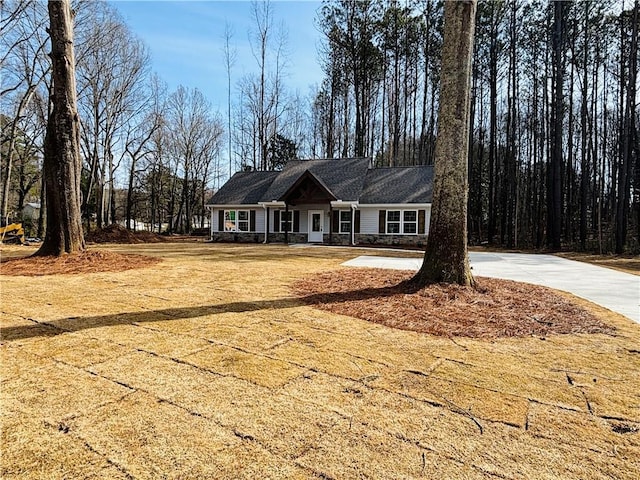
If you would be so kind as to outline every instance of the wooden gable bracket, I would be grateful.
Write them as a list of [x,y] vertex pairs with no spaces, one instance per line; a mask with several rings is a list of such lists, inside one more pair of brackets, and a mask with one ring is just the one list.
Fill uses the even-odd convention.
[[279,199],[289,205],[295,206],[301,204],[328,203],[337,200],[336,196],[332,192],[321,180],[308,170],[306,170]]

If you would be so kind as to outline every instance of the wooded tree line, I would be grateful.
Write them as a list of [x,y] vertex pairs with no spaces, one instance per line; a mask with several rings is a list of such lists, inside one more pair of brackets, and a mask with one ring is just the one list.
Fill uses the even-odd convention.
[[[82,213],[87,230],[120,221],[135,229],[134,220],[147,223],[154,231],[188,232],[204,223],[205,213],[204,203],[210,192],[212,181],[221,172],[220,159],[225,134],[222,118],[199,90],[180,87],[171,93],[160,79],[151,72],[149,52],[143,42],[134,35],[113,6],[104,2],[83,0],[74,3],[75,19],[76,71],[82,165]],[[51,78],[50,42],[46,29],[48,18],[46,2],[34,0],[2,1],[2,19],[0,25],[2,88],[0,92],[2,139],[2,218],[18,217],[26,202],[44,202],[44,180],[42,174],[42,163],[46,122],[51,112],[49,101]],[[31,230],[32,235],[42,236],[44,204],[39,221]]]
[[[507,247],[560,248],[561,244],[585,250],[638,252],[640,232],[640,180],[637,83],[638,63],[638,1],[595,0],[586,2],[553,1],[481,0],[478,7],[472,78],[471,127],[469,157],[469,234],[471,243],[487,242]],[[431,164],[434,154],[442,36],[442,1],[370,1],[327,0],[319,12],[319,24],[326,38],[322,59],[325,75],[313,101],[313,154],[320,156],[373,156],[378,165]]]
[[[256,71],[236,79],[235,31],[227,27],[222,54],[228,75],[226,123],[210,106],[202,93],[181,88],[171,94],[150,72],[148,52],[109,4],[83,1],[76,3],[77,64],[83,164],[83,214],[101,226],[116,219],[138,219],[176,231],[190,231],[192,219],[201,215],[207,187],[216,186],[239,168],[279,169],[288,158],[371,156],[379,166],[433,163],[438,109],[443,15],[443,3],[430,0],[326,0],[317,11],[317,26],[325,38],[318,55],[325,75],[307,96],[290,90],[285,83],[289,65],[286,26],[274,23],[273,4],[255,1],[248,9],[254,26],[249,34]],[[478,5],[472,76],[468,220],[470,241],[522,248],[568,247],[598,251],[640,251],[640,181],[637,82],[638,0],[594,0],[585,2],[503,0],[483,0]],[[42,6],[36,1],[3,1],[2,32],[2,153],[3,215],[20,207],[41,182],[38,165],[46,117],[49,61]],[[128,179],[123,191],[115,191],[115,177]]]

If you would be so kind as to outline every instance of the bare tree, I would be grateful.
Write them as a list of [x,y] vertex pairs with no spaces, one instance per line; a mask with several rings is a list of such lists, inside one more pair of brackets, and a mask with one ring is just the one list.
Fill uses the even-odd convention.
[[220,144],[224,129],[218,116],[213,115],[210,104],[198,89],[188,90],[181,85],[169,98],[167,116],[171,129],[168,135],[168,147],[173,160],[173,169],[174,179],[172,191],[172,206],[179,202],[177,211],[172,207],[170,213],[170,231],[178,229],[185,233],[191,233],[193,211],[198,202],[196,196],[198,182],[206,183],[210,170],[211,162],[220,150]]
[[[615,252],[619,254],[623,253],[627,238],[629,218],[629,206],[631,198],[631,181],[633,173],[633,153],[635,149],[635,161],[639,163],[637,150],[638,134],[636,123],[638,114],[637,89],[638,59],[638,29],[640,9],[638,0],[635,0],[633,8],[627,12],[622,12],[620,17],[621,43],[621,52],[626,50],[628,60],[622,61],[620,67],[623,74],[620,79],[621,100],[620,117],[620,143],[619,166],[617,194],[615,214]],[[636,164],[636,172],[640,169]]]
[[561,0],[554,0],[554,27],[552,39],[553,43],[553,94],[551,120],[552,143],[547,178],[547,243],[550,248],[558,251],[561,247],[561,233],[563,217],[563,199],[562,180],[564,113],[564,86],[566,59],[564,52],[564,47],[566,35],[566,13],[568,5]]
[[237,59],[237,51],[231,46],[231,42],[233,35],[233,31],[228,23],[225,26],[223,51],[226,73],[227,71],[227,119],[228,151],[229,173],[229,179],[233,174],[233,163],[232,159],[233,149],[232,143],[233,139],[232,132],[232,121],[231,98],[232,91],[231,89],[232,69]]
[[0,99],[3,105],[3,111],[11,112],[8,124],[3,126],[8,143],[3,161],[2,196],[2,218],[7,221],[10,213],[9,202],[13,164],[16,154],[16,142],[21,123],[25,120],[24,115],[39,88],[45,83],[50,71],[50,63],[45,51],[49,41],[44,29],[47,19],[46,12],[40,3],[22,0],[1,5],[5,16],[0,23],[1,41],[3,55],[0,61],[3,73],[3,84],[7,86],[0,93]]
[[288,55],[287,46],[287,32],[283,25],[273,27],[273,5],[268,1],[252,1],[251,6],[251,15],[255,24],[250,33],[251,48],[259,71],[255,74],[246,74],[239,83],[242,104],[240,107],[243,113],[249,113],[249,116],[243,115],[241,129],[245,144],[242,150],[249,150],[253,152],[252,158],[254,167],[261,170],[268,170],[267,153],[269,140],[277,133],[288,104],[288,96],[285,91],[283,79],[286,71]]
[[135,203],[136,191],[140,182],[139,175],[145,171],[145,165],[140,165],[141,160],[150,155],[153,147],[152,139],[163,125],[166,106],[166,87],[157,76],[152,76],[148,90],[148,94],[141,104],[143,108],[138,115],[132,116],[128,123],[124,149],[129,159],[129,169],[127,195],[125,210],[125,221],[128,229],[135,229],[135,225],[131,226],[135,216]]
[[116,148],[116,144],[126,135],[127,126],[131,124],[132,118],[140,115],[148,95],[146,91],[150,60],[146,46],[133,35],[122,19],[112,7],[102,2],[83,3],[81,23],[78,34],[84,48],[78,53],[79,108],[82,119],[81,145],[86,163],[87,182],[83,192],[84,203],[83,208],[88,227],[90,226],[91,210],[95,209],[98,228],[115,221],[115,175],[123,158],[124,148]]
[[77,113],[74,44],[73,39],[73,22],[69,0],[50,0],[48,6],[50,21],[51,53],[53,86],[51,100],[53,109],[48,121],[45,143],[44,169],[47,197],[47,227],[44,242],[35,255],[39,256],[71,254],[83,251],[85,247],[81,222],[80,199],[80,179],[81,163],[79,153],[79,118]]
[[267,133],[265,105],[267,74],[267,64],[268,42],[271,34],[272,22],[272,9],[270,1],[260,2],[254,0],[251,5],[252,16],[255,21],[255,30],[253,34],[252,50],[260,71],[259,75],[258,92],[258,102],[257,119],[258,123],[259,161],[261,170],[267,170],[266,160],[267,154]]

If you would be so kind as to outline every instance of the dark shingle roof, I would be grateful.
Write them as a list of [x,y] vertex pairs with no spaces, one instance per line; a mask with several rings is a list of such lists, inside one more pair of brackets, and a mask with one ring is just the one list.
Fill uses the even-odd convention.
[[271,185],[273,181],[281,172],[267,171],[252,171],[248,172],[239,172],[233,175],[213,196],[207,203],[210,204],[234,205],[257,204],[261,199],[264,193]]
[[283,170],[263,196],[262,201],[278,200],[307,170],[323,183],[326,187],[338,200],[349,201],[357,201],[362,190],[369,162],[368,158],[355,158],[353,159],[297,160],[288,162]]
[[428,203],[432,202],[433,166],[395,167],[368,169],[370,159],[362,158],[348,159],[298,160],[289,162],[281,172],[263,171],[238,172],[209,200],[208,204],[219,205],[252,205],[279,199],[308,171],[338,200],[347,201],[357,201],[361,204],[397,204]]
[[413,166],[411,167],[395,167],[371,169],[367,173],[364,187],[359,200],[359,204],[383,204],[388,203],[392,204],[411,203],[430,203],[432,199],[433,177],[433,166]]

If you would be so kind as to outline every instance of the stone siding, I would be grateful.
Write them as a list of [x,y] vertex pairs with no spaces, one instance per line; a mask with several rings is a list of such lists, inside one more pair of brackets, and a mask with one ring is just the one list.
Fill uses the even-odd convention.
[[426,246],[427,235],[398,235],[376,234],[355,234],[356,245],[368,245],[391,246],[409,246],[422,248]]
[[[425,248],[426,244],[427,235],[394,235],[372,234],[355,234],[356,245],[401,246]],[[264,243],[264,233],[217,232],[213,232],[212,242],[247,243]],[[347,246],[350,245],[351,234],[343,234],[333,233],[331,236],[331,244]],[[288,233],[288,241],[290,244],[299,243],[307,243],[308,233]],[[269,243],[284,243],[284,233],[269,233]],[[329,234],[323,234],[323,243],[329,246]]]
[[246,232],[213,232],[212,241],[215,242],[242,243],[260,243],[264,241],[264,233]]
[[[331,233],[331,245],[340,245],[347,246],[351,244],[351,234],[347,234]],[[329,244],[329,234],[323,234],[323,244]]]
[[[299,243],[306,243],[308,235],[305,233],[298,233],[288,232],[288,243],[292,244]],[[285,243],[285,234],[280,232],[281,233],[269,233],[269,243]]]

